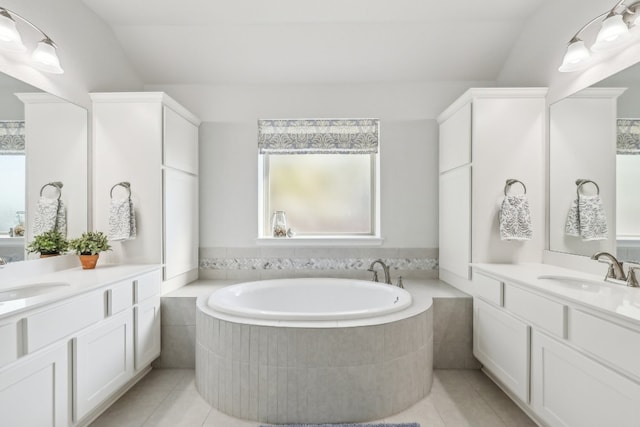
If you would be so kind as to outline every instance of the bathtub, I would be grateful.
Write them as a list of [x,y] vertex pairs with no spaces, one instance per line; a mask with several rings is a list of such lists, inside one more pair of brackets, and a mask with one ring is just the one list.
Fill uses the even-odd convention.
[[302,321],[320,321],[341,320],[374,317],[403,310],[411,304],[412,300],[410,293],[398,287],[358,280],[323,278],[307,278],[305,279],[288,279],[270,280],[242,283],[226,287],[213,293],[208,300],[208,305],[214,310],[228,314],[256,319],[297,320]]
[[[432,384],[433,330],[432,298],[421,295],[412,297],[411,293],[390,285],[358,280],[309,278],[256,281],[232,285],[198,298],[196,317],[196,387],[205,400],[219,411],[235,417],[268,423],[339,423],[362,422],[385,418],[411,406],[428,394]],[[409,290],[411,281],[405,281]]]

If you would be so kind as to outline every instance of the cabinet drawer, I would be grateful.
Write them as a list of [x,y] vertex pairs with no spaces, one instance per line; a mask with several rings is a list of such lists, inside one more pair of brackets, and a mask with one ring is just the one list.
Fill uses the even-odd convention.
[[503,306],[503,283],[496,279],[480,274],[475,273],[473,281],[475,293],[479,297],[498,306]]
[[634,375],[640,380],[640,365],[637,360],[640,353],[640,333],[622,326],[577,310],[571,310],[568,334],[568,339],[577,346],[603,359],[610,364],[622,369]]
[[562,338],[566,337],[566,314],[567,310],[566,306],[546,298],[510,285],[504,284],[504,307],[511,312],[521,317],[527,321],[557,336]]
[[0,325],[0,347],[0,367],[16,360],[18,357],[17,323],[13,322]]
[[160,295],[162,279],[160,269],[140,276],[134,280],[134,303],[138,303],[146,299],[155,295]]
[[30,353],[103,319],[105,315],[106,302],[104,291],[96,291],[86,295],[72,299],[65,303],[45,311],[28,316],[25,320],[25,351]]
[[125,281],[113,286],[107,291],[108,305],[108,315],[111,316],[133,306],[133,281]]

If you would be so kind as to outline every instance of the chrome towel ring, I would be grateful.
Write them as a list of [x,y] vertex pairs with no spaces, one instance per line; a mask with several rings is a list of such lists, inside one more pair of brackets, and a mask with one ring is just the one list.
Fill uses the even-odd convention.
[[514,184],[519,184],[523,187],[524,193],[524,194],[528,193],[525,185],[522,181],[515,179],[507,179],[506,182],[504,189],[504,195],[507,196],[507,193],[510,187]]
[[595,181],[587,179],[578,179],[576,180],[577,190],[576,188],[578,198],[580,197],[581,193],[581,189],[583,185],[590,183],[594,185],[596,189],[596,194],[599,195],[600,191],[598,184]]
[[60,200],[61,196],[61,188],[63,187],[63,183],[58,181],[54,181],[56,182],[50,182],[42,186],[39,194],[41,198],[43,195],[43,191],[44,191],[46,187],[50,186],[55,188],[57,192],[57,200]]
[[113,191],[116,187],[120,186],[126,189],[128,193],[128,197],[131,197],[131,186],[129,182],[119,182],[112,186],[110,192],[110,198],[113,198]]

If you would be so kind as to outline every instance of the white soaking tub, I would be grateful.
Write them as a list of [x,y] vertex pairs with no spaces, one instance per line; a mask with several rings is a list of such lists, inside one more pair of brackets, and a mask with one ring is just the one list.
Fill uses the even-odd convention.
[[387,284],[347,279],[306,278],[257,281],[228,286],[197,299],[196,336],[196,387],[205,400],[218,410],[235,417],[269,423],[340,423],[361,422],[385,418],[416,403],[428,394],[432,385],[433,329],[432,297],[424,295],[415,298],[407,291]]

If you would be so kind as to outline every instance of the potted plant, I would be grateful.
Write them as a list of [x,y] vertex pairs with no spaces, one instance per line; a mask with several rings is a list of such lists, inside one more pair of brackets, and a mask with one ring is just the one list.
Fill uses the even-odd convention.
[[80,238],[69,240],[69,249],[73,250],[79,256],[83,269],[91,269],[95,268],[100,252],[106,251],[111,249],[111,246],[109,245],[107,236],[101,232],[98,231],[94,232],[84,232]]
[[68,242],[64,236],[59,232],[55,230],[48,231],[35,236],[33,240],[26,248],[27,252],[32,253],[40,253],[41,258],[49,257],[59,255],[65,252],[68,247]]

